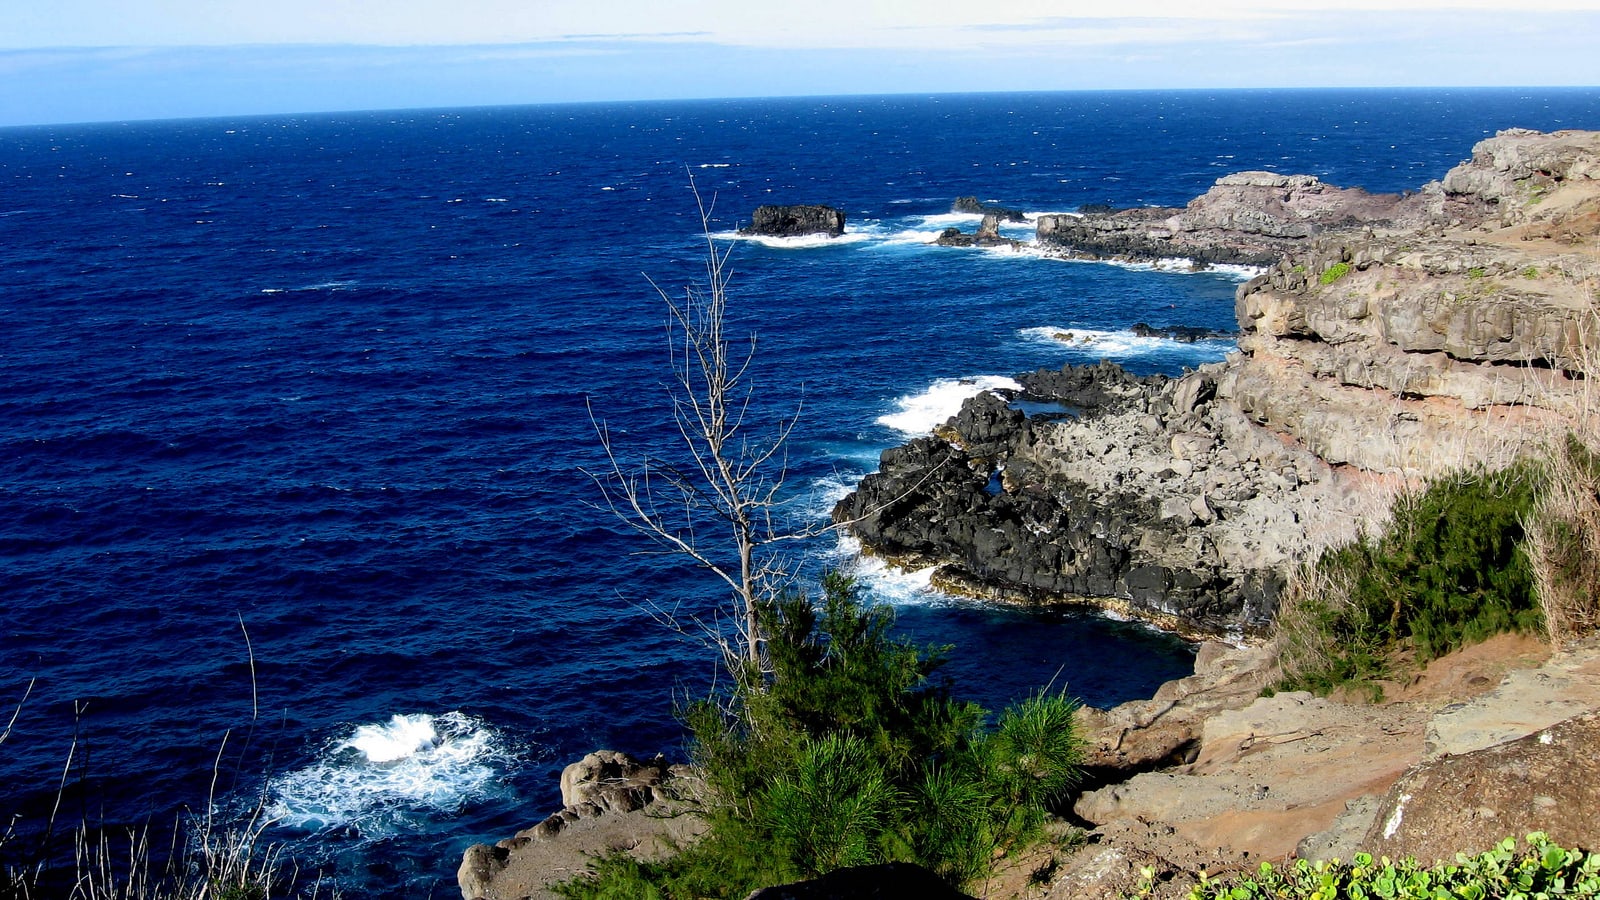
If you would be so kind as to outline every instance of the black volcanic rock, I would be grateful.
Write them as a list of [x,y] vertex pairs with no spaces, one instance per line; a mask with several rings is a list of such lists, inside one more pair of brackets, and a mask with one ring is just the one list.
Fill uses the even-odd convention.
[[954,247],[983,247],[1006,246],[1017,248],[1022,242],[1002,236],[999,231],[1001,219],[996,213],[985,214],[975,234],[965,234],[955,227],[948,228],[934,241],[938,246]]
[[[847,525],[866,550],[905,567],[934,567],[934,586],[968,595],[1015,602],[1082,602],[1140,616],[1192,634],[1263,628],[1274,610],[1283,579],[1265,556],[1243,548],[1235,537],[1244,517],[1262,522],[1247,526],[1253,540],[1271,538],[1281,527],[1243,505],[1264,490],[1293,490],[1280,462],[1267,457],[1246,467],[1223,446],[1211,420],[1216,376],[1198,371],[1180,379],[1134,376],[1112,363],[1019,374],[1022,391],[989,391],[968,400],[957,415],[927,436],[883,452],[878,472],[869,475],[833,511],[834,522]],[[1013,400],[1060,405],[1065,412],[1029,417]],[[1149,447],[1135,458],[1112,448],[1133,444]]]
[[984,215],[996,215],[1000,220],[1016,223],[1026,222],[1026,215],[1020,210],[984,203],[974,196],[963,196],[956,199],[952,206],[952,212],[957,213]]
[[752,224],[740,230],[740,234],[774,237],[793,237],[820,234],[835,237],[842,235],[845,229],[846,215],[844,210],[824,205],[763,205],[757,207],[752,216]]

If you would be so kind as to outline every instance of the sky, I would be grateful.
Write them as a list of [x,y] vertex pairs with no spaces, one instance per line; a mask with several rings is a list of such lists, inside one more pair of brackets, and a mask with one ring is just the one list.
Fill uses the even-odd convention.
[[603,0],[0,0],[0,126],[323,111],[691,98],[1059,90],[1409,86],[1598,86],[1600,80],[1600,0],[1493,0],[1183,0]]

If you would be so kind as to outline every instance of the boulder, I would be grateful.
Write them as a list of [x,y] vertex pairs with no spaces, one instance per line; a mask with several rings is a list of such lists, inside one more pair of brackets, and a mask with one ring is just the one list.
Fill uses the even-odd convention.
[[1411,856],[1424,862],[1451,861],[1458,852],[1474,854],[1489,850],[1506,837],[1522,837],[1533,831],[1546,832],[1557,845],[1600,848],[1600,761],[1600,713],[1586,713],[1514,741],[1456,756],[1428,759],[1410,770],[1387,792],[1362,849],[1396,858]]
[[821,234],[836,238],[844,233],[847,215],[843,209],[822,205],[761,205],[753,212],[751,225],[740,230],[740,234],[773,237],[795,237]]
[[563,769],[560,781],[563,808],[578,808],[588,804],[605,810],[632,811],[648,805],[654,798],[654,790],[672,775],[671,767],[661,756],[642,761],[620,751],[595,751]]

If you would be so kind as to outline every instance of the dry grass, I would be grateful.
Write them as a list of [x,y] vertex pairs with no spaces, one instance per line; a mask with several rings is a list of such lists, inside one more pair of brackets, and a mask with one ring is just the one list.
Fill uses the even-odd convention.
[[1336,656],[1336,640],[1323,625],[1330,611],[1356,612],[1347,580],[1311,563],[1301,563],[1292,571],[1274,620],[1269,649],[1274,661],[1268,683],[1300,682],[1330,668]]
[[1595,450],[1600,447],[1600,436],[1587,430],[1572,432],[1550,452],[1548,485],[1525,524],[1528,536],[1527,547],[1547,630],[1550,639],[1557,644],[1600,630],[1600,458]]
[[[1576,410],[1569,431],[1554,440],[1547,452],[1548,486],[1525,523],[1528,551],[1550,640],[1557,644],[1600,630],[1600,349],[1586,336],[1600,332],[1600,314],[1591,308],[1585,327],[1574,329],[1573,336],[1580,344],[1576,357],[1580,365]],[[1598,303],[1600,295],[1587,280],[1584,286]]]

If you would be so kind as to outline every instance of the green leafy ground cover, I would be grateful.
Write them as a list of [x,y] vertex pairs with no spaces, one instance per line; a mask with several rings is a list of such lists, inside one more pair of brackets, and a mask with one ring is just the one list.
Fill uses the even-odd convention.
[[[1600,855],[1553,845],[1543,833],[1528,834],[1525,849],[1519,851],[1516,840],[1508,838],[1492,850],[1475,856],[1458,855],[1454,863],[1427,867],[1410,858],[1396,862],[1358,853],[1350,863],[1312,863],[1302,859],[1280,868],[1265,862],[1255,874],[1224,879],[1204,879],[1190,893],[1191,900],[1334,900],[1380,898],[1424,898],[1428,900],[1546,900],[1550,898],[1600,898]],[[1144,896],[1149,894],[1152,873],[1146,869]]]

